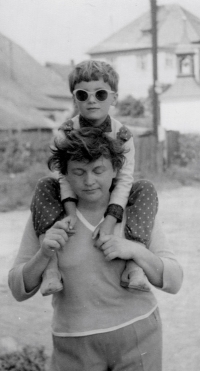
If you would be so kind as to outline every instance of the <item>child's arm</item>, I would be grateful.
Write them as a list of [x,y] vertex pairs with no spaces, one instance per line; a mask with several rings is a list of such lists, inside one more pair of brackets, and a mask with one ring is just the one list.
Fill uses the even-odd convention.
[[116,178],[116,184],[111,194],[111,196],[108,209],[111,211],[107,212],[112,216],[111,205],[120,205],[124,209],[127,204],[128,199],[132,185],[133,185],[134,177],[135,155],[135,149],[132,135],[127,128],[122,127],[117,136],[121,140],[126,152],[125,153],[125,162],[123,166],[119,171]]
[[76,212],[76,204],[77,200],[76,196],[72,190],[70,185],[66,178],[62,175],[60,175],[59,179],[61,194],[61,200],[62,202],[67,216],[66,221],[68,224],[68,231],[73,233],[74,232],[73,229],[77,219]]
[[[68,224],[68,232],[72,232],[77,219],[76,214],[76,203],[77,199],[76,196],[72,190],[70,185],[63,174],[59,174],[59,180],[61,197],[61,201],[65,210],[67,216],[66,221]],[[70,131],[73,130],[73,122],[72,120],[68,120],[62,124],[59,128],[55,136],[56,141],[61,142],[66,138],[68,132],[72,132]]]
[[102,244],[101,239],[101,235],[103,234],[108,235],[113,234],[115,225],[116,225],[117,221],[117,220],[115,217],[111,215],[107,215],[102,223],[97,227],[93,233],[92,238],[96,240],[94,244],[94,246],[99,248],[101,245]]
[[99,237],[95,244],[96,247],[100,247],[102,243],[101,242],[101,234],[113,234],[114,228],[116,223],[122,221],[123,213],[124,209],[127,204],[128,199],[133,182],[134,167],[135,161],[135,151],[133,139],[132,135],[128,129],[122,126],[117,135],[118,139],[121,140],[122,144],[125,148],[125,162],[121,170],[117,173],[116,183],[115,187],[111,194],[110,202],[105,215],[105,219],[103,223],[97,228],[93,234],[93,238]]

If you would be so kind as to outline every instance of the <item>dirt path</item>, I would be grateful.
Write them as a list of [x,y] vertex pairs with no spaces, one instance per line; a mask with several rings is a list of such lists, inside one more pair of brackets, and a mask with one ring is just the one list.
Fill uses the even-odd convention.
[[[174,296],[166,294],[156,290],[156,295],[158,299],[163,322],[164,342],[164,367],[163,371],[198,371],[200,362],[199,348],[200,340],[200,321],[199,317],[200,301],[200,242],[200,187],[183,187],[167,191],[162,191],[159,196],[160,202],[160,214],[164,229],[184,270],[184,283],[180,292]],[[11,265],[18,247],[28,213],[27,211],[16,212],[0,214],[0,232],[1,240],[0,263],[0,308],[1,328],[0,337],[9,336],[17,340],[18,344],[44,344],[49,354],[51,350],[51,345],[50,324],[52,312],[50,302],[50,298],[42,298],[39,293],[34,297],[26,302],[18,303],[12,298],[7,286],[7,272]]]

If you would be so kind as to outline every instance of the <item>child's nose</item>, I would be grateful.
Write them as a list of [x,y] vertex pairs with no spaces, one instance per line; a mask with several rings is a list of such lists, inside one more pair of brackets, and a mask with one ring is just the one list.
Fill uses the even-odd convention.
[[88,100],[90,102],[95,102],[96,101],[95,94],[90,94]]

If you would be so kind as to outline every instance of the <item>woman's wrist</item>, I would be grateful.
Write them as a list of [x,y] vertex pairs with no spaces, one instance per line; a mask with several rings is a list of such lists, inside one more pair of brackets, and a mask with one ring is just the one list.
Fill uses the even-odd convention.
[[131,259],[135,261],[139,266],[143,259],[143,255],[146,248],[145,247],[142,243],[133,241],[126,240],[126,244],[127,252],[130,257],[127,259]]
[[48,261],[54,256],[55,252],[56,251],[50,250],[48,250],[48,251],[41,247],[39,251],[38,252],[38,253],[42,259]]

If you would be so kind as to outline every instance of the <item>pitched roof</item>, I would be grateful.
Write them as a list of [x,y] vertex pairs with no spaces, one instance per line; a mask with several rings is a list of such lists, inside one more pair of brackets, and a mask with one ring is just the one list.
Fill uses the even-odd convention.
[[[47,68],[51,69],[61,77],[67,84],[68,87],[68,79],[69,73],[72,71],[73,65],[74,64],[68,65],[56,63],[53,63],[47,62],[46,65]],[[70,95],[69,86],[68,88],[68,92]]]
[[17,82],[13,80],[5,80],[1,79],[0,90],[0,98],[9,100],[19,107],[30,107],[38,109],[47,110],[66,110],[65,103],[57,102],[41,93],[41,91],[36,88],[34,89],[28,86],[22,86]]
[[176,79],[175,83],[171,86],[165,92],[160,95],[160,99],[162,103],[162,101],[167,101],[189,99],[196,99],[200,100],[200,86],[192,76],[181,76]]
[[15,103],[7,99],[0,97],[0,130],[19,130],[42,129],[48,129],[53,130],[57,124],[52,121],[46,118],[37,110],[30,107],[24,107],[16,105]]
[[[182,38],[184,32],[184,28],[186,26],[188,37],[191,43],[200,43],[200,19],[188,11],[177,4],[166,5],[158,6],[157,17],[158,43],[158,47],[167,48],[172,47],[172,48],[179,44]],[[134,50],[147,49],[151,48],[152,43],[151,30],[151,17],[150,10],[138,18],[99,44],[90,49],[87,54],[93,55],[115,52],[120,52]]]
[[[20,92],[24,91],[32,101],[37,102],[36,107],[38,103],[41,108],[48,108],[52,107],[61,109],[61,103],[52,100],[47,96],[51,96],[67,98],[69,95],[67,91],[67,84],[53,71],[41,65],[22,48],[0,33],[0,78],[1,84],[15,86],[15,91],[20,90]],[[63,108],[64,110],[64,104],[62,104]],[[21,103],[23,104],[23,99]]]

